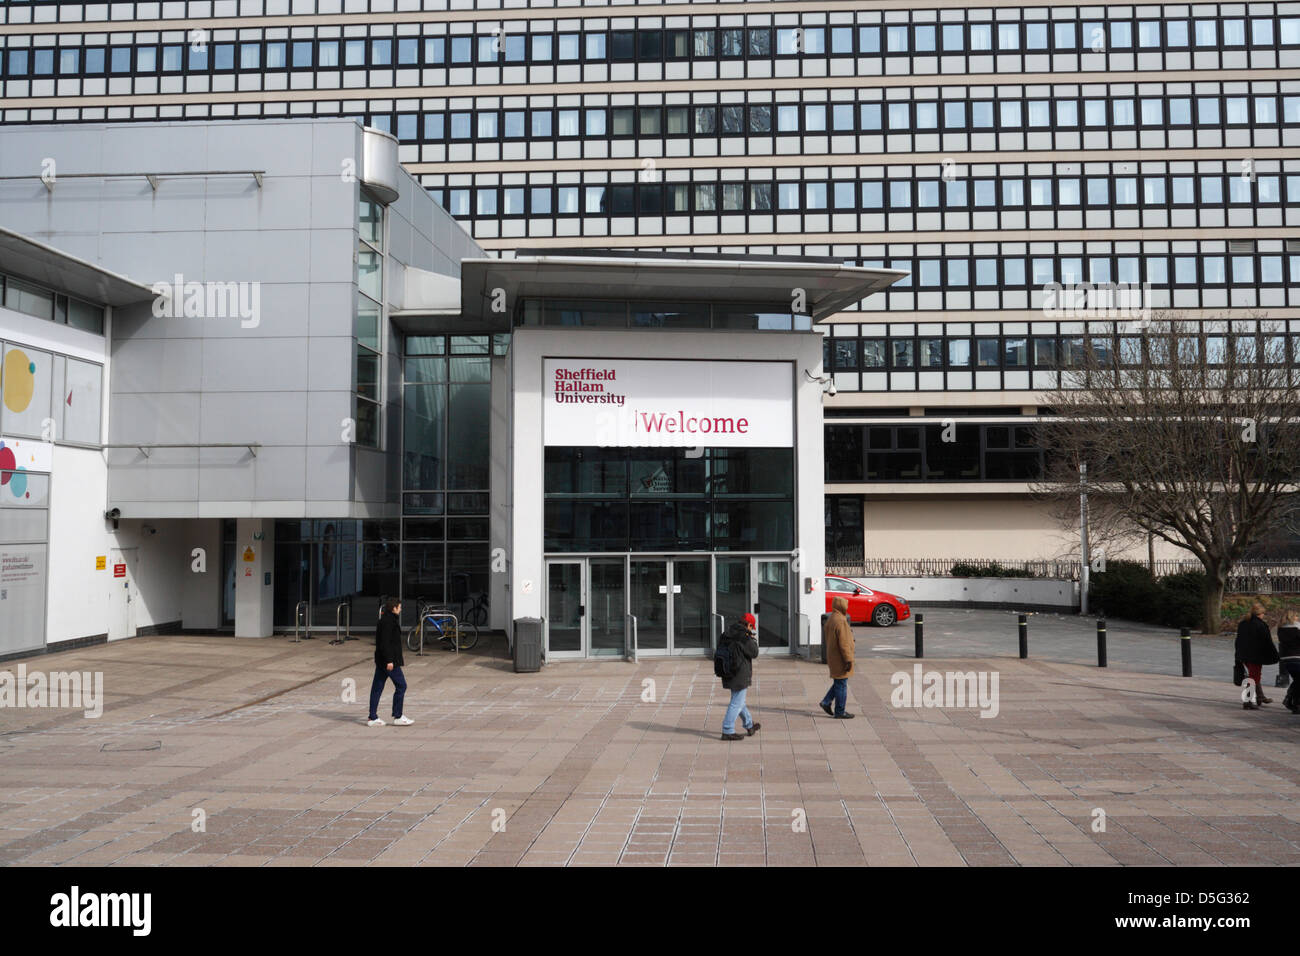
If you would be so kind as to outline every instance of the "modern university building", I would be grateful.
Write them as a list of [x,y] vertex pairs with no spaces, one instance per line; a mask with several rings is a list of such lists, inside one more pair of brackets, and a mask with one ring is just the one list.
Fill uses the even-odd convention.
[[771,258],[537,254],[490,258],[399,164],[393,137],[340,119],[14,127],[0,165],[3,379],[0,522],[2,655],[98,639],[198,629],[261,637],[306,622],[331,630],[342,615],[367,628],[382,595],[402,597],[408,622],[426,600],[508,632],[519,617],[544,620],[547,659],[708,652],[721,624],[754,609],[766,651],[805,654],[822,609],[822,338],[812,324],[900,278],[887,270]]
[[[298,599],[328,622],[340,592],[323,569],[340,552],[332,538],[352,532],[331,519],[364,520],[342,505],[375,493],[376,440],[387,455],[420,423],[440,420],[456,439],[440,465],[401,452],[399,526],[360,525],[353,540],[389,575],[379,594],[442,562],[437,572],[448,599],[491,587],[495,531],[508,504],[489,456],[477,473],[461,427],[504,436],[494,371],[487,380],[414,381],[403,376],[469,369],[461,338],[414,344],[429,355],[407,355],[415,334],[437,326],[402,317],[407,300],[494,320],[502,314],[473,300],[484,288],[505,288],[528,302],[508,324],[517,331],[613,322],[629,347],[642,327],[636,302],[709,305],[709,335],[720,332],[731,305],[805,318],[823,334],[820,367],[837,392],[822,396],[822,546],[830,564],[878,558],[1050,559],[1075,553],[1078,541],[1029,492],[1047,451],[1036,442],[1034,424],[1050,411],[1050,389],[1089,351],[1119,362],[1137,361],[1153,335],[1110,314],[1062,307],[1061,289],[1112,283],[1141,291],[1139,310],[1171,309],[1205,335],[1187,341],[1207,350],[1283,341],[1300,358],[1300,2],[1100,5],[999,0],[982,7],[889,0],[558,4],[526,0],[216,0],[160,3],[0,3],[0,157],[24,130],[74,132],[145,122],[214,129],[214,120],[285,129],[289,119],[343,118],[392,134],[397,162],[473,240],[459,260],[520,261],[513,278],[375,248],[354,235],[352,334],[315,332],[312,304],[306,338],[346,339],[356,371],[329,410],[358,428],[348,480],[357,487],[323,492],[330,510],[277,529],[299,553],[273,576],[297,575],[270,618],[290,619]],[[903,275],[875,295],[825,288],[817,304],[774,296],[754,275],[703,282],[726,302],[674,283],[714,257]],[[376,309],[359,285],[375,254],[481,290],[458,304],[436,280],[417,283],[390,307],[383,341],[367,330]],[[146,285],[161,278],[67,236],[94,228],[67,222],[59,239],[39,216],[0,214],[0,226]],[[595,467],[559,464],[543,474],[546,517],[540,532],[625,507],[570,504]],[[600,249],[606,259],[658,263],[620,275],[612,265],[578,269],[583,286],[606,299],[568,309],[563,258]],[[246,189],[252,178],[239,171],[269,165],[236,150],[178,168],[237,174],[201,180]],[[566,545],[577,566],[585,620],[598,604],[586,598],[608,572],[580,541]],[[104,173],[108,163],[30,152],[3,175],[39,175],[39,160],[57,159],[57,170]],[[652,591],[689,593],[689,568],[665,565]],[[163,158],[139,153],[110,167],[129,174],[167,172]],[[304,485],[336,480],[318,452],[303,452]],[[226,511],[211,546],[232,555],[242,532]],[[521,342],[488,341],[485,361],[494,370]],[[557,402],[557,410],[596,416],[609,405]],[[726,339],[723,358],[741,363],[743,336]],[[807,452],[796,401],[797,479]],[[205,431],[203,441],[236,444],[245,433]],[[810,558],[806,520],[795,521],[795,543]],[[630,522],[645,512],[631,490],[623,496]],[[233,596],[211,615],[217,623],[233,621]],[[453,400],[485,395],[475,418]],[[790,360],[800,389],[809,366],[793,353]],[[708,524],[709,553],[717,553],[720,523]],[[266,488],[276,500],[308,500],[283,488]],[[318,408],[321,393],[310,376],[302,390]],[[324,448],[334,437],[303,437],[303,448]],[[716,499],[681,507],[715,515]],[[244,279],[224,266],[203,279]],[[110,478],[128,449],[110,449]],[[314,249],[274,247],[275,254],[314,255]],[[620,347],[610,358],[648,357]]]

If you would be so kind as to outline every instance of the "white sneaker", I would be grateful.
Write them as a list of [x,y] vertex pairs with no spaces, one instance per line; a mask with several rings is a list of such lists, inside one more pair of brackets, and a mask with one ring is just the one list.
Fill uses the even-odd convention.
[[398,717],[393,721],[394,725],[401,726],[406,726],[411,725],[415,722],[410,718],[406,716]]
[[376,719],[368,721],[368,726],[374,727],[379,726],[384,726],[386,722],[381,719],[377,718]]

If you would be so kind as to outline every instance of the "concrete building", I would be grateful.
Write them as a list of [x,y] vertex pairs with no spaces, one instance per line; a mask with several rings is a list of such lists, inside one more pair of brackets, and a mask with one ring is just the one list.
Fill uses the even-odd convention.
[[[847,306],[829,320],[825,359],[839,391],[827,404],[827,543],[838,556],[1052,558],[1073,549],[1068,534],[1026,495],[1038,458],[1031,427],[1057,374],[1084,349],[1125,349],[1113,316],[1053,310],[1052,285],[1119,282],[1140,288],[1142,307],[1175,308],[1193,321],[1226,318],[1239,334],[1296,335],[1300,306],[1300,3],[1112,5],[1006,2],[975,8],[782,0],[770,3],[501,4],[442,0],[295,0],[56,4],[37,1],[0,9],[0,121],[7,125],[346,116],[395,135],[401,162],[490,254],[508,258],[528,247],[819,257],[909,273],[887,293]],[[961,418],[961,455],[936,454],[935,437],[950,416]]]
[[899,273],[809,260],[692,256],[488,256],[400,165],[392,136],[339,120],[21,126],[6,131],[0,174],[3,375],[0,519],[0,656],[152,632],[214,631],[259,637],[305,624],[329,631],[343,614],[368,631],[381,596],[402,597],[407,624],[425,603],[449,606],[470,620],[509,632],[519,617],[545,620],[548,658],[708,652],[723,621],[757,610],[765,650],[806,654],[822,607],[822,339],[814,324],[901,278]]

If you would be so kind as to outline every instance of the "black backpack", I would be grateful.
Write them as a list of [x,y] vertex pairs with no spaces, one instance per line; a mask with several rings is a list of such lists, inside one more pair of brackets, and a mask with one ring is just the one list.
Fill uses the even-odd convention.
[[721,640],[716,648],[713,660],[715,676],[724,680],[731,678],[735,673],[735,662],[733,646],[731,641]]

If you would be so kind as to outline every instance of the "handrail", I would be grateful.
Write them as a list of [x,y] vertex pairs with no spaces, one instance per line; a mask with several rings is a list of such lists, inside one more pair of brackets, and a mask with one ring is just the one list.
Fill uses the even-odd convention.
[[[637,616],[630,613],[625,615],[627,623],[627,634],[631,639],[631,662],[637,662],[638,658],[638,653]],[[627,640],[625,636],[625,659],[627,659]]]
[[202,449],[207,448],[246,448],[252,457],[257,458],[257,450],[263,446],[257,442],[186,443],[129,443],[112,443],[99,446],[104,449],[134,448],[140,451],[146,459],[150,457],[147,449],[165,449],[188,448]]
[[711,651],[716,652],[717,648],[718,637],[725,632],[725,618],[721,613],[713,612],[710,616],[717,619],[718,623],[718,627],[711,632],[710,642]]
[[[293,643],[299,643],[301,639],[311,639],[310,627],[311,606],[307,600],[299,601],[295,608],[294,633]],[[300,638],[301,633],[305,633],[305,638]],[[300,630],[300,623],[303,628]]]
[[351,617],[351,605],[347,602],[340,602],[336,607],[335,636],[329,643],[333,645],[340,645],[350,638],[347,632],[350,631]]

